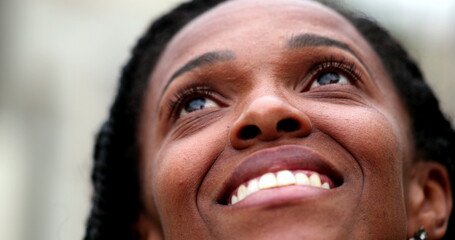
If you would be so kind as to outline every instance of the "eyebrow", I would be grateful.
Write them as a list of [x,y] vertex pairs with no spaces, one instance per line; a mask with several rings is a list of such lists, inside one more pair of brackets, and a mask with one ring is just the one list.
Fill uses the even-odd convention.
[[371,76],[371,73],[369,69],[362,59],[346,44],[340,41],[320,35],[305,33],[306,34],[301,34],[293,36],[287,41],[288,49],[292,50],[297,49],[308,47],[331,46],[339,48],[349,52],[356,58],[357,58]]
[[184,73],[203,66],[210,65],[220,62],[231,61],[235,59],[235,53],[229,50],[223,50],[221,51],[216,51],[208,52],[194,58],[189,61],[175,72],[168,81],[165,86],[163,90],[164,93],[172,81]]
[[359,59],[360,59],[350,47],[346,44],[337,40],[330,38],[314,34],[310,34],[306,33],[305,34],[301,34],[294,36],[289,39],[287,43],[290,50],[298,49],[306,47],[330,46],[332,46],[339,48],[340,48],[349,52]]
[[[164,93],[170,84],[178,77],[184,73],[203,66],[210,65],[220,62],[229,61],[235,60],[235,55],[233,51],[227,50],[222,50],[220,51],[214,51],[205,53],[192,59],[185,64],[174,73],[167,82],[163,89],[162,93]],[[338,47],[351,53],[363,63],[363,62],[353,50],[346,44],[337,40],[330,38],[314,34],[302,34],[296,35],[290,38],[287,43],[290,50],[298,49],[307,47],[330,46]]]

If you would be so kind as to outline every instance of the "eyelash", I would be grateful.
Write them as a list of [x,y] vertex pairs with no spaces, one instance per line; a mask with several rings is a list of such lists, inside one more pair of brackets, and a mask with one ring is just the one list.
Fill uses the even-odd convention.
[[179,117],[180,112],[182,109],[186,101],[191,97],[193,98],[198,97],[214,97],[216,92],[209,87],[205,86],[201,86],[194,83],[186,87],[181,88],[174,94],[173,98],[169,100],[168,105],[169,111],[171,112],[171,116],[175,119]]
[[[314,62],[313,66],[315,66],[310,70],[308,75],[310,76],[311,82],[315,81],[315,78],[326,72],[328,70],[333,69],[333,71],[341,71],[349,75],[349,79],[353,81],[357,81],[361,78],[361,74],[356,69],[356,65],[352,62],[346,61],[344,57],[340,57],[338,61],[334,56],[331,56],[319,62]],[[214,90],[209,87],[196,84],[193,83],[188,86],[181,88],[174,94],[173,98],[169,100],[168,105],[169,111],[171,112],[171,116],[176,120],[179,116],[180,112],[185,103],[189,98],[202,97],[214,97],[216,94]]]
[[321,76],[319,75],[328,72],[326,71],[331,69],[334,71],[345,73],[349,75],[349,80],[356,82],[362,79],[361,73],[356,69],[356,64],[347,60],[343,57],[337,58],[333,56],[329,56],[331,57],[326,58],[322,61],[313,63],[313,68],[309,71],[309,75],[312,83],[315,79],[315,78]]

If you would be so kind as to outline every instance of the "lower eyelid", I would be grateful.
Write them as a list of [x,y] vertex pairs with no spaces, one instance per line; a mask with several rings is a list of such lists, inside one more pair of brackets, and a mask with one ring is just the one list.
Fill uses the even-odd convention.
[[170,115],[173,119],[177,119],[181,117],[181,113],[186,104],[193,99],[200,98],[205,98],[209,99],[219,106],[223,106],[221,100],[223,96],[216,91],[208,87],[202,86],[193,86],[185,90],[181,90],[174,95],[175,100],[171,100],[168,106]]
[[[184,105],[182,106],[183,108],[179,111],[178,116],[178,118],[182,117],[193,112],[194,112],[209,108],[218,107],[220,106],[216,101],[209,98],[210,97],[206,97],[200,96],[202,97],[196,97],[187,101],[185,101],[186,103],[181,105]],[[185,109],[187,103],[188,104],[190,101],[195,100],[199,98],[203,98],[208,100],[205,103],[209,106],[207,106],[202,109],[196,110],[189,112]]]
[[[302,91],[303,92],[308,91],[314,88],[318,87],[322,87],[328,85],[354,85],[357,80],[357,79],[353,77],[350,73],[341,73],[340,70],[323,70],[324,72],[317,73],[309,76],[304,82],[306,82],[305,86]],[[317,78],[321,77],[321,75],[322,75],[330,72],[337,73],[345,78],[345,81],[342,83],[337,83],[327,84],[323,85],[317,84]]]

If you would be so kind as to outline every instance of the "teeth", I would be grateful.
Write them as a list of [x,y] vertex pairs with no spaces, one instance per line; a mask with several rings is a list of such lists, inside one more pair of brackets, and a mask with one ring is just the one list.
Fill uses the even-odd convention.
[[297,173],[295,176],[297,185],[310,185],[310,181],[307,175],[303,173]]
[[291,171],[287,170],[285,170],[277,173],[277,185],[279,186],[294,185],[296,182],[295,178]]
[[317,187],[321,187],[322,183],[321,185],[321,181],[320,178],[318,174],[312,174],[309,179],[310,181],[310,185],[313,186]]
[[307,174],[300,172],[294,173],[288,170],[283,170],[276,173],[267,173],[258,178],[253,179],[249,181],[247,185],[242,184],[238,187],[236,194],[232,195],[230,204],[235,204],[250,195],[254,193],[263,189],[267,189],[277,187],[292,185],[303,185],[321,188],[326,189],[330,189],[330,186],[328,182],[322,183],[319,173],[311,173],[309,178]]
[[234,204],[238,202],[239,201],[236,195],[233,195],[231,199],[231,204]]
[[262,175],[259,181],[259,188],[262,189],[266,189],[274,187],[278,186],[277,185],[276,179],[274,174],[272,173],[269,173]]
[[247,191],[247,195],[251,194],[255,192],[259,191],[259,183],[257,179],[254,179],[249,181]]
[[239,187],[237,192],[238,198],[239,201],[243,199],[247,196],[247,187],[246,189],[245,185],[241,184],[243,185],[239,185],[241,186]]
[[325,189],[330,189],[330,185],[326,182],[327,183],[322,184],[321,187]]

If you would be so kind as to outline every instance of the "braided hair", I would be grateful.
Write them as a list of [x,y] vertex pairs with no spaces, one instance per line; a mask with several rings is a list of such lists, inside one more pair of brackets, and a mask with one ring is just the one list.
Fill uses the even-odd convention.
[[[182,4],[157,20],[152,24],[133,49],[131,58],[123,69],[117,95],[110,111],[109,118],[102,126],[97,136],[94,153],[94,166],[92,174],[92,180],[94,188],[91,211],[87,224],[84,240],[123,239],[140,239],[139,235],[135,229],[135,225],[142,207],[138,169],[138,163],[139,151],[137,141],[138,131],[138,125],[149,77],[168,43],[176,33],[192,20],[225,0],[195,0]],[[450,123],[441,111],[436,97],[425,81],[417,65],[406,52],[390,34],[373,21],[367,18],[358,16],[331,4],[323,3],[337,11],[352,23],[369,43],[380,57],[403,101],[412,120],[413,135],[417,152],[429,160],[438,162],[445,165],[450,174],[451,182],[455,183],[454,165],[455,157],[455,132],[452,128]],[[451,227],[451,221],[445,239],[455,239],[455,227]]]

